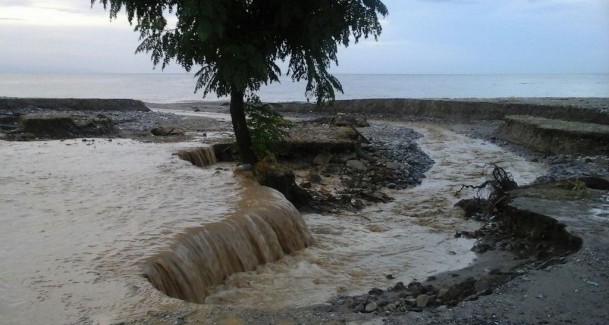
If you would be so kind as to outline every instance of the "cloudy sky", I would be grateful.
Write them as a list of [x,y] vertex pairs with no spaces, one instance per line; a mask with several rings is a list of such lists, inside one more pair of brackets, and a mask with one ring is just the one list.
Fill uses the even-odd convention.
[[[336,73],[453,74],[518,73],[609,73],[609,0],[384,0],[391,14],[383,20],[384,30],[379,42],[365,41],[340,51],[339,66],[332,70]],[[139,73],[154,72],[147,54],[133,54],[138,42],[138,36],[129,25],[124,15],[111,22],[99,4],[91,8],[89,0],[0,0],[0,72],[80,72]],[[180,67],[171,67],[168,72],[181,72]]]

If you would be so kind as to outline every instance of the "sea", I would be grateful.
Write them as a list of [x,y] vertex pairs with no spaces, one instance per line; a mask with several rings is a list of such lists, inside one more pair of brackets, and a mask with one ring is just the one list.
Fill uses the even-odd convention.
[[[609,97],[609,74],[445,74],[336,74],[342,84],[344,93],[338,93],[336,99],[392,98],[499,98],[522,97]],[[202,92],[194,93],[196,78],[191,74],[152,73],[144,74],[96,74],[20,73],[0,73],[0,97],[82,98],[127,98],[136,99],[151,103],[168,103],[204,100],[226,100],[213,94],[203,97]],[[305,82],[293,82],[287,77],[280,82],[265,86],[257,93],[264,102],[302,102],[315,99],[305,96]]]

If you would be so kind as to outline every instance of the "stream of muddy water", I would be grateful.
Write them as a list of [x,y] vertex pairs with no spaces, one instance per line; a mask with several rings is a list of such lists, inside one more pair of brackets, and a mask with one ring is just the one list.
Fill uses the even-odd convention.
[[[62,141],[19,142],[0,142],[0,268],[0,324],[19,324],[106,323],[145,314],[149,310],[179,310],[194,305],[166,296],[157,290],[141,275],[150,260],[165,253],[185,236],[204,225],[219,222],[243,208],[243,196],[252,201],[252,185],[236,176],[229,165],[216,165],[205,168],[197,168],[175,156],[175,152],[195,143],[165,144],[142,143],[130,140],[106,140],[84,141],[78,139]],[[508,169],[520,184],[529,182],[543,173],[543,167],[481,140],[472,139],[432,124],[383,123],[388,127],[411,127],[425,136],[419,140],[420,147],[436,162],[420,186],[388,193],[397,199],[393,202],[371,206],[359,212],[332,215],[304,214],[303,218],[309,229],[315,244],[272,263],[259,266],[253,271],[231,274],[224,283],[211,289],[204,302],[267,309],[275,309],[320,303],[335,295],[363,293],[372,287],[386,287],[398,281],[422,280],[435,273],[463,267],[471,263],[476,256],[470,251],[472,240],[454,238],[455,230],[476,228],[476,224],[463,220],[453,204],[459,200],[455,195],[461,184],[478,184],[484,181],[492,163]],[[277,195],[260,194],[260,201],[272,199]]]

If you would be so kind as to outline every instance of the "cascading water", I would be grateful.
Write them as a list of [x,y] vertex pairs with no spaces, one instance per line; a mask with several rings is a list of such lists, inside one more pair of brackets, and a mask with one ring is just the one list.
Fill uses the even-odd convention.
[[[408,282],[443,271],[465,267],[475,257],[470,250],[473,242],[452,236],[464,221],[456,216],[454,192],[463,184],[480,184],[485,178],[483,168],[488,162],[508,167],[520,185],[542,174],[544,169],[491,144],[468,138],[434,125],[407,123],[425,136],[418,142],[436,163],[421,186],[391,193],[396,199],[394,203],[371,206],[360,212],[324,215],[310,213],[303,216],[315,240],[315,245],[286,256],[286,252],[310,245],[310,237],[300,218],[277,192],[258,186],[252,187],[233,175],[230,165],[218,164],[218,168],[196,168],[173,155],[177,150],[198,147],[201,143],[145,143],[129,140],[0,142],[1,165],[0,172],[0,260],[8,262],[0,264],[0,324],[116,324],[121,320],[138,318],[147,323],[151,312],[163,310],[177,315],[192,309],[211,310],[217,306],[193,305],[167,296],[150,284],[154,276],[167,287],[182,285],[205,288],[205,276],[222,282],[193,295],[189,300],[262,309],[304,306],[322,302],[338,294],[360,294],[374,287],[386,288],[398,281]],[[255,270],[230,274],[233,270],[280,257],[277,262],[254,266]],[[208,270],[197,278],[184,277],[189,268]],[[150,282],[141,277],[142,271],[147,272]]]
[[259,265],[277,261],[285,255],[307,247],[313,243],[313,239],[300,214],[291,203],[275,190],[266,187],[253,185],[245,194],[244,200],[240,205],[242,209],[226,219],[191,230],[180,238],[170,251],[160,254],[152,259],[146,266],[145,275],[154,287],[172,297],[198,303],[204,302],[210,288],[221,283],[230,275],[234,273],[254,270]]
[[181,150],[177,152],[177,156],[182,159],[190,162],[194,165],[201,167],[209,166],[215,164],[217,160],[214,151],[212,147],[201,147],[197,148],[185,150]]

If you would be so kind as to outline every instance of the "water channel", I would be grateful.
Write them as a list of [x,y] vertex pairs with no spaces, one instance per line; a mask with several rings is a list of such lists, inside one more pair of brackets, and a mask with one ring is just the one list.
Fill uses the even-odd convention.
[[[0,262],[0,324],[53,324],[89,322],[102,324],[143,314],[154,309],[172,310],[181,308],[190,303],[166,296],[154,288],[142,274],[151,261],[168,252],[197,229],[219,222],[253,206],[264,207],[270,200],[281,205],[286,204],[276,192],[257,187],[233,172],[234,165],[219,164],[200,169],[174,155],[178,150],[201,145],[196,143],[161,144],[143,143],[131,140],[75,140],[61,141],[11,142],[0,141]],[[542,173],[544,168],[492,144],[469,138],[433,124],[397,124],[410,127],[423,134],[418,145],[436,162],[421,186],[401,191],[389,191],[395,202],[371,206],[359,212],[332,215],[306,214],[302,216],[311,233],[314,244],[272,263],[259,266],[251,271],[232,274],[221,284],[209,289],[204,302],[265,309],[287,308],[321,302],[335,295],[361,293],[375,286],[386,287],[396,282],[423,279],[434,273],[464,267],[476,257],[470,250],[473,241],[453,237],[455,229],[474,228],[475,224],[460,218],[460,211],[452,206],[460,199],[454,195],[462,184],[479,184],[484,180],[491,164],[498,164],[508,169],[520,184],[529,182]]]

